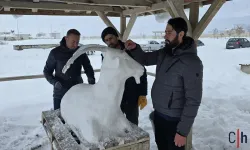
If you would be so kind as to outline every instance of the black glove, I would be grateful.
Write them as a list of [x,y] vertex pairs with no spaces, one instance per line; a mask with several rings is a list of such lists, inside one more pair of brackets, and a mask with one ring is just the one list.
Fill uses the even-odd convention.
[[55,88],[60,89],[62,88],[62,84],[58,81],[57,81],[54,86]]
[[89,78],[88,81],[89,84],[95,84],[95,79],[93,78]]

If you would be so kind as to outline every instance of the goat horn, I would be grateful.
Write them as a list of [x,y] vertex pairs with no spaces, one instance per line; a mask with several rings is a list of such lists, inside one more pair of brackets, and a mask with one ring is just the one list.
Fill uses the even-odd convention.
[[81,45],[73,55],[67,62],[63,68],[62,72],[65,73],[69,68],[72,63],[73,65],[73,63],[78,57],[84,53],[86,53],[88,51],[97,51],[106,52],[106,50],[111,49],[106,46],[95,44],[89,44],[87,45]]

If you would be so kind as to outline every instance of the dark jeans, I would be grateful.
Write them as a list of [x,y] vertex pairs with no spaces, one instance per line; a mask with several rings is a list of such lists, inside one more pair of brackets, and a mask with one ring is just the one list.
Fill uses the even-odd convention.
[[176,133],[178,122],[179,121],[169,121],[164,118],[163,117],[158,115],[158,114],[154,112],[154,118],[155,136],[155,140],[159,150],[184,150],[185,148],[185,146],[180,147],[176,146],[175,145],[174,140]]
[[61,99],[59,98],[55,98],[54,96],[53,100],[54,110],[59,109],[60,109]]
[[59,89],[58,88],[54,88],[53,95],[53,100],[54,110],[59,109],[60,109],[61,100],[62,98],[68,90],[68,88],[63,88],[63,87]]
[[137,104],[130,105],[132,104],[128,104],[122,103],[121,105],[121,109],[124,114],[125,114],[127,119],[134,124],[138,126],[139,111],[138,104],[136,105]]

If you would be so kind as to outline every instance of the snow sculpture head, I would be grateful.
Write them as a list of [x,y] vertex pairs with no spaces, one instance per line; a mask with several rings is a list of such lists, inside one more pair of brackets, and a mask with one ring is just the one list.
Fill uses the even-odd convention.
[[[77,58],[82,54],[87,52],[88,51],[100,51],[105,52],[105,58],[102,65],[101,70],[101,74],[99,75],[105,75],[105,76],[107,80],[113,76],[112,80],[116,80],[116,77],[121,78],[119,77],[128,78],[132,76],[133,76],[138,84],[140,83],[140,77],[143,75],[144,69],[141,65],[128,55],[124,50],[120,50],[112,48],[105,46],[94,44],[91,44],[87,45],[82,45],[67,63],[64,67],[63,69],[63,73],[65,73],[70,66],[74,61]],[[110,77],[106,76],[110,74]],[[107,72],[109,73],[107,75],[106,71]]]
[[82,54],[88,51],[100,51],[105,52],[104,60],[102,65],[99,79],[97,83],[93,85],[85,84],[78,84],[74,86],[66,93],[62,99],[61,106],[61,114],[66,122],[76,134],[80,139],[84,139],[91,143],[97,143],[102,141],[103,139],[116,136],[125,136],[128,134],[124,131],[131,131],[131,125],[122,112],[120,106],[123,94],[126,79],[132,76],[135,78],[137,83],[140,83],[140,78],[143,74],[144,70],[143,66],[142,66],[133,59],[124,51],[119,50],[110,48],[105,46],[97,45],[85,45],[80,47],[69,60],[63,69],[63,73],[65,73],[72,63]]

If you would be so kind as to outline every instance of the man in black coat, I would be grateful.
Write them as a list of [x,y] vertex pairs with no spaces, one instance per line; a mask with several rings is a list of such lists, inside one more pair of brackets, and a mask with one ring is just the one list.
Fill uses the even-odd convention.
[[198,112],[201,103],[203,91],[203,64],[197,53],[197,48],[195,40],[187,35],[188,31],[188,25],[184,18],[178,17],[169,19],[169,20],[166,26],[164,39],[165,38],[166,43],[165,47],[157,51],[145,53],[138,44],[130,40],[126,41],[125,44],[126,49],[130,51],[136,61],[147,66],[156,65],[156,73],[155,80],[152,85],[151,94],[154,110],[154,112],[150,116],[153,122],[153,126],[155,133],[155,140],[159,150],[185,150],[186,139],[190,132]]
[[[136,84],[135,78],[133,77],[128,78],[125,83],[125,87],[121,104],[120,106],[122,111],[126,116],[128,120],[136,125],[138,125],[139,111],[138,107],[140,107],[140,109],[142,109],[147,105],[147,101],[146,97],[147,93],[147,76],[145,66],[144,69],[144,73],[142,77],[140,79],[141,84]],[[123,42],[119,40],[118,35],[115,29],[111,27],[107,27],[107,28],[103,30],[101,37],[102,37],[103,42],[109,46],[107,47],[115,48],[119,50],[124,50],[125,47]],[[128,55],[129,55],[133,58],[130,53],[129,51],[126,51]],[[104,57],[102,54],[102,59],[103,61]]]
[[[67,32],[67,36],[63,37],[61,41],[59,46],[51,50],[47,59],[43,72],[45,77],[48,82],[54,86],[53,94],[54,104],[54,110],[59,109],[60,107],[61,100],[65,93],[73,86],[80,83],[83,83],[83,80],[81,76],[81,73],[82,65],[84,69],[88,78],[88,83],[91,84],[95,84],[95,81],[94,72],[89,59],[87,55],[85,54],[82,55],[74,61],[74,62],[70,67],[65,74],[61,73],[64,66],[67,62],[72,56],[75,51],[79,48],[80,32],[75,29],[71,29]],[[53,75],[54,70],[55,74]]]

